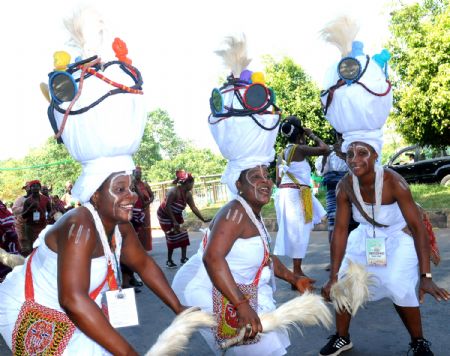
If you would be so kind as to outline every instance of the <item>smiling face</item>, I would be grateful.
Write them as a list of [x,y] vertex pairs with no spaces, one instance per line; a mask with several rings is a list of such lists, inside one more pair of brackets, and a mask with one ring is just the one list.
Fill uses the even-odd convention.
[[121,172],[119,173],[114,173],[108,177],[108,178],[94,194],[92,198],[93,202],[102,218],[107,218],[119,223],[129,221],[131,220],[133,207],[137,199],[137,195],[131,189],[131,185],[132,179],[130,175]]
[[350,144],[347,150],[347,164],[355,176],[360,177],[366,174],[371,173],[374,171],[375,162],[378,156],[374,149],[369,145],[362,142],[354,142]]
[[268,203],[270,200],[273,184],[272,180],[270,179],[268,170],[266,166],[258,166],[243,172],[240,177],[236,184],[237,189],[241,192],[242,197],[251,205],[262,206]]

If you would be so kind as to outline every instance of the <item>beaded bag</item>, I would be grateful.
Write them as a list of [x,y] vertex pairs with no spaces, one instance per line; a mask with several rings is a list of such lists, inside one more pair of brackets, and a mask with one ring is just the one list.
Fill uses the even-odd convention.
[[[238,318],[237,311],[233,304],[213,285],[212,297],[213,301],[213,313],[216,319],[217,326],[213,328],[216,341],[219,346],[225,341],[235,337],[239,333],[240,329],[238,326]],[[264,226],[260,227],[256,222],[256,218],[245,200],[238,196],[236,199],[241,203],[252,221],[254,222],[260,232],[264,247],[264,256],[261,264],[252,283],[248,284],[235,283],[241,292],[248,301],[253,310],[257,311],[258,305],[258,286],[263,268],[268,265],[269,259],[270,257],[268,243],[264,242],[261,232],[262,228],[265,235],[268,236]],[[253,339],[250,339],[239,344],[252,344],[259,341],[259,335]]]
[[[35,302],[34,297],[34,291],[31,268],[31,264],[33,256],[36,251],[35,249],[27,261],[25,283],[25,301],[20,310],[14,329],[12,337],[12,347],[13,355],[19,355],[23,356],[34,355],[44,356],[49,355],[62,355],[76,328],[74,324],[65,313],[58,311]],[[95,290],[90,293],[90,297],[95,300],[106,282],[106,278]]]

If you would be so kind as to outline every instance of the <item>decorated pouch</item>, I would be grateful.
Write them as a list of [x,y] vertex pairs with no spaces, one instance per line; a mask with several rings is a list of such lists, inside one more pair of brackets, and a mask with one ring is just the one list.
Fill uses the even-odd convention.
[[[216,318],[217,323],[217,327],[213,328],[217,344],[220,345],[225,341],[234,337],[239,333],[237,310],[231,302],[224,296],[221,293],[216,287],[213,287],[213,312]],[[258,285],[254,282],[250,284],[237,284],[239,289],[248,301],[253,310],[257,310],[258,302]],[[258,342],[260,338],[257,337],[253,339],[245,341],[241,344],[250,344]]]
[[[237,311],[233,304],[213,285],[212,297],[213,299],[213,313],[216,319],[217,325],[213,330],[217,344],[220,345],[225,341],[234,337],[239,333],[240,329],[238,325],[238,318]],[[253,310],[257,311],[258,303],[258,286],[261,274],[264,267],[269,259],[269,252],[265,249],[263,261],[257,272],[255,278],[251,284],[245,284],[235,283],[241,292],[248,301]],[[241,345],[253,344],[259,341],[259,336],[242,342]]]
[[[65,313],[53,309],[39,304],[34,301],[34,292],[31,268],[31,261],[36,250],[35,249],[28,259],[26,268],[25,289],[25,301],[20,310],[14,329],[12,337],[12,347],[13,355],[19,355],[23,356],[34,355],[44,356],[51,355],[62,355],[76,328],[74,324]],[[106,282],[106,278],[89,296],[95,300]]]

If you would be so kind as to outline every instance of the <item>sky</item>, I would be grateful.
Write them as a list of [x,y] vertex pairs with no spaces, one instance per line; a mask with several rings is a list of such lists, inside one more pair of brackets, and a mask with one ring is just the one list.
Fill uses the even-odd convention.
[[[230,0],[226,1],[204,0],[146,0],[97,0],[91,2],[103,16],[108,28],[127,43],[130,58],[143,75],[146,106],[148,111],[158,108],[166,110],[174,121],[177,134],[183,138],[191,140],[196,146],[217,150],[207,125],[210,91],[219,84],[218,79],[226,76],[228,72],[214,52],[221,47],[223,39],[227,35],[245,33],[248,44],[248,52],[252,60],[249,69],[253,71],[264,71],[260,56],[268,54],[278,59],[288,56],[301,65],[319,86],[327,68],[340,57],[338,50],[320,39],[317,33],[328,21],[341,14],[351,15],[359,21],[361,27],[357,38],[365,42],[365,52],[371,55],[379,52],[389,36],[388,24],[391,0],[273,0]],[[0,160],[23,157],[30,148],[37,147],[53,134],[46,114],[47,104],[39,89],[40,82],[46,82],[48,73],[53,69],[53,52],[66,48],[69,35],[63,24],[63,19],[69,16],[80,6],[86,5],[85,1],[45,0],[41,1],[23,0],[4,2],[0,5],[0,29],[3,48],[0,60],[2,70],[0,93],[2,99]]]

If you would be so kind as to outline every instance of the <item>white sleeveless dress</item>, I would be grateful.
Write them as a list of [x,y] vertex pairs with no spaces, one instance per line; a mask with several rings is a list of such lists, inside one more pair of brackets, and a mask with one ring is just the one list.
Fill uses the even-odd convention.
[[413,238],[401,230],[407,225],[402,214],[397,202],[387,205],[381,205],[375,219],[378,223],[389,226],[384,228],[375,228],[376,237],[384,237],[386,246],[387,266],[367,266],[366,255],[366,239],[373,237],[373,228],[371,224],[364,219],[356,207],[352,204],[352,212],[354,220],[361,224],[349,234],[346,251],[341,267],[339,271],[339,276],[341,276],[348,266],[347,258],[355,262],[366,266],[367,270],[374,275],[375,285],[369,287],[370,293],[370,300],[375,301],[384,298],[390,298],[396,305],[404,307],[415,307],[419,305],[416,293],[416,287],[418,280],[418,260]]
[[[207,230],[197,252],[177,273],[171,286],[183,305],[199,306],[202,310],[213,313],[212,293],[213,285],[203,264],[202,259],[209,231]],[[260,236],[236,240],[226,259],[234,279],[237,283],[248,284],[252,283],[264,257],[264,246]],[[265,355],[284,355],[290,343],[289,338],[286,332],[271,332],[266,334],[262,334],[259,343],[233,347],[227,350],[226,355]],[[258,288],[258,313],[271,311],[276,308],[271,285],[271,272],[269,267],[263,267]],[[212,331],[204,328],[201,333],[210,347],[216,355],[221,355],[222,351],[218,349]]]
[[[293,258],[304,258],[307,251],[311,231],[314,225],[320,223],[322,218],[327,214],[319,201],[314,195],[312,196],[313,208],[313,221],[309,223],[304,223],[304,214],[302,201],[300,197],[299,189],[291,188],[279,188],[275,197],[275,205],[278,225],[278,229],[274,251],[274,255],[281,255]],[[310,186],[310,180],[311,170],[308,161],[304,160],[300,162],[294,161],[290,163],[288,172],[292,174],[302,184]],[[287,174],[284,174],[280,184],[294,183]]]
[[[31,267],[36,302],[47,307],[63,312],[58,300],[57,269],[57,254],[48,248],[45,242],[45,234],[51,226],[47,226],[40,234],[34,245],[37,249],[32,260]],[[25,274],[28,257],[24,265],[16,267],[6,278],[0,285],[0,331],[8,346],[12,349],[12,335],[19,312],[25,300],[24,290],[25,284]],[[110,355],[110,353],[78,329],[77,327],[63,354],[69,356]],[[89,292],[95,290],[105,279],[107,272],[107,259],[103,256],[91,260],[90,286]],[[101,307],[101,292],[95,301]],[[108,290],[108,285],[105,284],[104,290]]]

